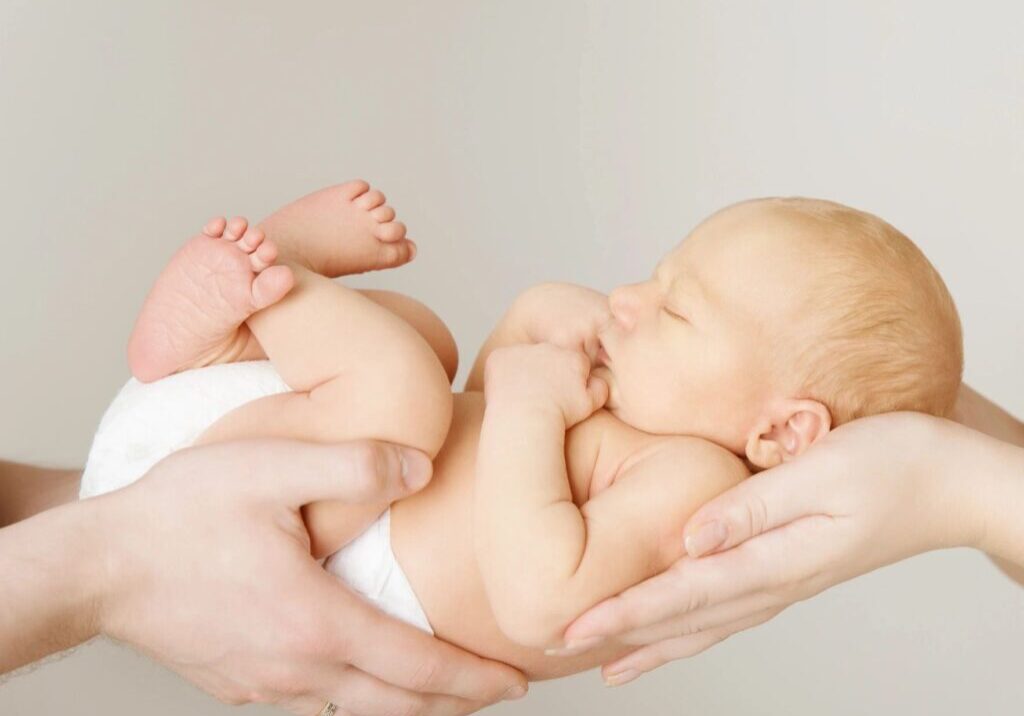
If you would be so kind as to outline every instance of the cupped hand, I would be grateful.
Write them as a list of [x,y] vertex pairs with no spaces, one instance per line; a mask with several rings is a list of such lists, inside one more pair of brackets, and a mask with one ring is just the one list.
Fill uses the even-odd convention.
[[[179,452],[158,464],[142,479],[128,488],[95,499],[107,531],[103,546],[108,587],[98,608],[100,631],[145,652],[225,703],[274,702],[301,716],[314,716],[331,699],[348,715],[470,713],[507,695],[526,692],[523,676],[507,666],[483,660],[383,614],[353,594],[309,556],[310,541],[299,511],[302,504],[331,499],[362,502],[397,499],[428,482],[431,466],[425,454],[371,441],[330,446],[281,441],[223,443]],[[408,485],[401,479],[404,464]]]
[[838,428],[795,460],[755,475],[701,507],[683,529],[688,554],[665,572],[599,604],[577,619],[566,631],[567,644],[574,652],[612,636],[641,648],[602,668],[605,679],[618,685],[670,661],[697,654],[733,634],[765,622],[790,605],[844,581],[915,554],[937,548],[975,543],[977,529],[957,503],[957,489],[937,461],[954,459],[977,434],[948,421],[913,413],[895,413],[861,419]]
[[488,358],[485,369],[485,397],[488,405],[515,403],[541,409],[549,407],[559,412],[568,429],[592,415],[608,401],[609,388],[604,379],[592,374],[592,364],[583,352],[546,343],[516,345],[495,349]]

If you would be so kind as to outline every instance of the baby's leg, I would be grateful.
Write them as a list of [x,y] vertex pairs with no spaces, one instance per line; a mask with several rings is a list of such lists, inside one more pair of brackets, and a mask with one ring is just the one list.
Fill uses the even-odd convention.
[[408,323],[363,295],[294,264],[295,288],[276,305],[249,318],[248,325],[286,383],[296,392],[259,399],[237,409],[213,425],[202,438],[203,442],[227,440],[237,437],[277,437],[332,442],[356,438],[370,438],[405,444],[422,450],[433,456],[441,449],[450,421],[452,399],[446,373],[430,346]]
[[398,292],[372,289],[360,289],[360,293],[406,321],[425,339],[440,361],[451,385],[457,373],[459,362],[458,348],[454,338],[443,320],[428,307],[416,299]]
[[[355,273],[408,262],[416,250],[379,192],[370,192],[364,182],[353,182],[316,193],[289,206],[264,223],[276,236],[264,239],[262,230],[238,228],[229,242],[198,243],[190,253],[193,266],[205,255],[216,265],[228,244],[238,258],[248,246],[263,245],[262,254],[270,262],[266,246],[273,246],[289,264],[276,267],[298,283],[288,301],[241,324],[238,311],[219,327],[232,339],[233,355],[222,351],[207,362],[263,357],[263,348],[290,385],[303,393],[277,396],[243,406],[210,428],[198,442],[265,436],[331,441],[363,437],[380,438],[418,447],[433,456],[443,443],[451,413],[451,396],[445,369],[454,374],[456,358],[453,342],[440,320],[411,300],[384,293],[374,297],[392,309],[408,314],[416,328],[439,344],[451,365],[442,368],[428,345],[408,324],[363,296],[309,272],[309,265],[334,273],[342,268]],[[256,269],[229,274],[214,270],[173,273],[168,269],[153,293],[164,301],[150,301],[133,339],[159,330],[171,330],[182,353],[196,348],[185,328],[202,321],[227,280],[251,293]],[[359,532],[387,506],[312,505],[307,513],[316,555],[327,554]],[[163,320],[173,311],[159,311],[169,305],[180,317],[174,326]],[[313,232],[308,245],[296,240],[298,230]],[[330,244],[327,234],[344,228],[342,238]],[[330,211],[346,215],[343,227]],[[306,217],[295,208],[307,205]]]
[[132,374],[146,383],[179,371],[213,364],[265,357],[244,322],[250,314],[277,301],[292,287],[290,269],[274,265],[278,252],[318,272],[332,277],[400,266],[415,257],[415,243],[405,238],[405,226],[394,219],[395,211],[384,203],[384,195],[359,179],[312,193],[278,210],[257,227],[249,227],[244,219],[215,219],[177,253],[155,283],[141,311],[129,343],[128,354]]
[[128,344],[128,359],[133,375],[143,382],[153,381],[184,369],[251,358],[260,351],[244,322],[254,312],[273,304],[291,289],[294,280],[290,268],[275,264],[278,248],[258,229],[249,229],[244,219],[237,217],[228,222],[221,218],[211,221],[175,255],[155,283],[145,301]]
[[[309,267],[332,274],[370,270],[397,259],[402,263],[414,254],[414,244],[404,239],[404,227],[395,227],[394,212],[383,204],[383,194],[367,191],[364,183],[356,182],[318,192],[289,206],[264,223],[295,275],[295,287],[285,300],[247,320],[250,330],[294,393],[266,398],[241,407],[210,428],[200,441],[262,436],[287,437],[319,441],[339,441],[356,438],[374,438],[414,446],[434,457],[443,445],[451,418],[452,402],[448,373],[454,373],[457,356],[448,329],[425,308],[396,294],[372,291],[373,300],[312,272]],[[328,554],[364,529],[387,505],[357,506],[334,503],[316,503],[305,510],[316,556]],[[345,241],[327,239],[336,232],[334,213],[340,205],[348,215]],[[425,336],[435,342],[450,365],[443,367]],[[296,240],[300,232],[310,237],[309,242]],[[390,246],[372,248],[386,239]],[[408,324],[394,313],[408,315]]]
[[[254,437],[270,437],[329,442],[373,438],[416,447],[434,458],[446,438],[452,412],[452,397],[446,373],[428,343],[406,322],[367,297],[294,264],[296,284],[290,294],[276,305],[249,318],[248,325],[286,382],[295,392],[266,397],[242,406],[219,420],[200,438],[199,443]],[[317,556],[328,554],[366,527],[387,505],[354,506],[337,503],[310,504],[305,513]]]

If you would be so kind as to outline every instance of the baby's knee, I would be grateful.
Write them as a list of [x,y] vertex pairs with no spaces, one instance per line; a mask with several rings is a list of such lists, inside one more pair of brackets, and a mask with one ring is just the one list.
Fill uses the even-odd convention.
[[447,437],[453,414],[453,397],[447,371],[433,351],[423,351],[418,356],[409,355],[386,389],[393,395],[393,405],[400,406],[394,416],[396,427],[401,431],[401,443],[423,450],[433,459],[439,453]]
[[322,423],[319,430],[338,439],[368,438],[386,441],[419,449],[433,458],[439,453],[446,439],[453,412],[453,398],[445,370],[432,350],[423,338],[407,326],[407,332],[397,340],[393,338],[376,353],[367,369],[347,372],[316,388],[309,395],[320,406]]

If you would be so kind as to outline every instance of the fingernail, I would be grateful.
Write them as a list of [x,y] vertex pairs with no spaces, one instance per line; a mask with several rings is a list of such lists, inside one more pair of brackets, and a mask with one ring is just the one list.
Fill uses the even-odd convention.
[[562,647],[545,649],[545,654],[549,656],[571,656],[585,651],[592,648],[604,641],[604,637],[600,636],[593,636],[569,641]]
[[690,557],[698,557],[708,553],[724,544],[728,536],[728,530],[725,524],[716,520],[704,525],[693,534],[686,537],[684,541],[685,548]]
[[604,681],[607,686],[619,686],[629,682],[637,678],[640,674],[640,672],[634,669],[625,669],[625,670],[609,674],[605,676]]
[[526,695],[527,691],[526,688],[521,685],[514,685],[505,691],[500,700],[514,700],[519,699]]
[[429,482],[432,472],[432,463],[426,455],[417,450],[405,448],[399,448],[399,456],[402,480],[411,491],[418,491]]

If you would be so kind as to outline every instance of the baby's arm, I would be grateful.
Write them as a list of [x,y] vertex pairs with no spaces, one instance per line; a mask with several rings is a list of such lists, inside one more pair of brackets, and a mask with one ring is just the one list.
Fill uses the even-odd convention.
[[519,295],[481,348],[464,387],[464,391],[482,391],[484,387],[484,371],[488,357],[495,349],[513,345],[545,342],[586,352],[592,360],[597,356],[596,332],[610,319],[607,296],[590,288],[566,283],[545,283],[530,288]]
[[616,479],[612,485],[581,506],[574,504],[566,471],[565,430],[585,417],[587,365],[581,355],[541,345],[508,349],[494,355],[487,369],[487,406],[479,444],[474,515],[477,558],[495,618],[505,634],[518,643],[540,647],[558,644],[567,625],[587,608],[665,569],[683,554],[681,529],[688,516],[707,500],[744,478],[748,472],[734,455],[701,439],[668,436]]

